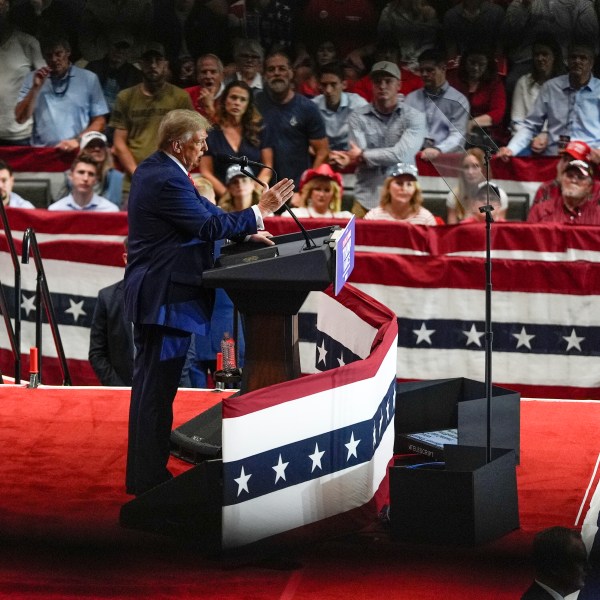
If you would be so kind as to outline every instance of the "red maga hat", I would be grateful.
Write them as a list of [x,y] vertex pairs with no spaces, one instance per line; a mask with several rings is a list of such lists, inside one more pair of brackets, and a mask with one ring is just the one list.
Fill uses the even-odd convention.
[[307,169],[302,175],[299,184],[299,191],[311,180],[317,177],[321,177],[329,179],[337,183],[340,188],[340,191],[343,192],[343,184],[341,174],[333,171],[333,170],[328,164],[324,163],[315,169]]

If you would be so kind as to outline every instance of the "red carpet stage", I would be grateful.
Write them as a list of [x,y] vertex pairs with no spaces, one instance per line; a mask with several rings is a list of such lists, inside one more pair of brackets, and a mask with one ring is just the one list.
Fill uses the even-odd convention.
[[[88,388],[47,388],[32,390],[3,385],[0,389],[0,439],[2,458],[0,477],[0,598],[23,599],[107,598],[292,600],[353,598],[424,599],[515,599],[525,588],[533,572],[527,559],[533,532],[549,525],[580,526],[595,487],[596,464],[600,450],[600,402],[523,400],[521,404],[521,465],[517,468],[522,529],[496,542],[477,548],[448,548],[394,543],[383,525],[375,522],[367,531],[306,547],[293,556],[297,569],[281,569],[281,563],[207,558],[201,550],[171,540],[118,527],[119,507],[128,500],[123,487],[129,391]],[[176,426],[190,419],[220,400],[219,392],[181,391],[175,403]],[[189,466],[173,458],[171,468],[177,474]]]

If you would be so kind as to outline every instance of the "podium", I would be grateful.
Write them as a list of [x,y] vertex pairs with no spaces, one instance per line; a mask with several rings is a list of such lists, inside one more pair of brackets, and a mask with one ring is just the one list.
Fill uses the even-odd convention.
[[316,246],[308,248],[305,237],[301,232],[273,237],[274,247],[252,242],[239,243],[225,246],[214,268],[204,273],[203,284],[207,287],[224,289],[243,317],[246,352],[240,392],[242,394],[275,384],[298,378],[300,373],[298,326],[298,313],[310,291],[323,291],[333,282],[335,270],[334,257],[335,241],[331,238],[339,226],[332,226],[311,230],[309,234]]

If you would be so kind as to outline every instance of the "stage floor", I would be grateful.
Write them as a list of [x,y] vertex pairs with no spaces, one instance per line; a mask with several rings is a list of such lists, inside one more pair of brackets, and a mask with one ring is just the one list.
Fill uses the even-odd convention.
[[[379,597],[416,599],[515,598],[524,590],[533,573],[527,559],[533,532],[551,525],[580,527],[597,483],[597,468],[600,449],[600,401],[523,400],[521,404],[521,465],[517,468],[521,529],[498,541],[476,549],[412,546],[392,542],[386,529],[376,522],[368,531],[303,548],[294,559],[300,561],[297,570],[274,570],[270,564],[235,563],[204,558],[202,551],[171,540],[118,527],[119,507],[130,498],[123,493],[129,393],[127,389],[43,387],[33,390],[8,385],[0,387],[0,445],[2,456],[0,468],[0,597],[23,598],[188,598],[308,599],[375,598]],[[220,400],[220,392],[181,390],[175,402],[175,426],[184,423]],[[169,465],[176,475],[190,466],[174,458]]]

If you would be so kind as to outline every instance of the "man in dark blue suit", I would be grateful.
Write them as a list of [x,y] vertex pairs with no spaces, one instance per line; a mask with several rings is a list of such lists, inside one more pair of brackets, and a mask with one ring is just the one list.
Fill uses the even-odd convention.
[[536,534],[533,543],[532,556],[536,571],[535,580],[522,596],[520,600],[556,600],[567,596],[583,588],[588,561],[586,548],[579,532],[569,528],[556,526],[544,530]]
[[[133,339],[131,323],[125,320],[123,294],[124,283],[122,279],[120,281],[100,290],[98,296],[92,319],[88,359],[103,386],[131,386],[133,371]],[[127,260],[127,239],[125,237],[123,258],[125,266]]]
[[189,346],[191,333],[208,334],[214,293],[202,286],[203,270],[213,267],[213,242],[222,239],[242,240],[248,236],[254,241],[273,244],[268,233],[263,231],[263,217],[271,214],[293,196],[293,181],[284,179],[263,194],[257,205],[239,212],[225,213],[198,194],[189,176],[189,171],[195,168],[206,149],[208,121],[194,111],[180,109],[169,112],[162,120],[158,130],[159,149],[138,166],[133,176],[128,208],[129,248],[124,294],[126,318],[134,323],[135,356],[130,413],[126,484],[128,493],[138,495],[169,479],[171,475],[167,468],[173,414],[172,406]]

